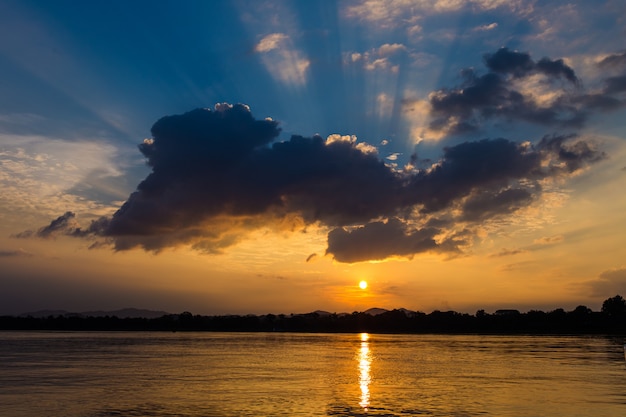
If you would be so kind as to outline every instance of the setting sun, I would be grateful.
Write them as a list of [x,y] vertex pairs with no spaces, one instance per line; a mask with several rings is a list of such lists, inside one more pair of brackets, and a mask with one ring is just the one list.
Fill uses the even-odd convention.
[[368,283],[365,281],[363,280],[359,282],[359,287],[362,289],[366,289],[368,287]]

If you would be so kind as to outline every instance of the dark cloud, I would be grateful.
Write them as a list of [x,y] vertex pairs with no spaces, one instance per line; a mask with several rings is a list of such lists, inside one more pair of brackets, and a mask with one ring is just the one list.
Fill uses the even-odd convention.
[[485,54],[483,58],[487,67],[495,73],[499,73],[512,74],[518,77],[524,76],[531,72],[535,67],[535,62],[531,59],[529,54],[515,51],[511,51],[507,48],[501,48],[496,53],[490,54]]
[[572,103],[577,106],[587,109],[589,111],[614,111],[624,106],[624,102],[617,98],[613,97],[609,94],[605,93],[596,93],[592,94],[584,94],[572,98]]
[[574,84],[578,84],[579,81],[573,69],[566,65],[562,59],[552,60],[546,57],[542,58],[538,62],[534,62],[529,54],[524,52],[512,51],[505,47],[492,54],[485,54],[484,59],[486,66],[495,73],[510,74],[516,77],[524,77],[534,73],[541,73],[548,76],[557,78],[562,77]]
[[492,192],[478,192],[467,199],[462,206],[463,215],[462,219],[468,221],[478,221],[499,215],[512,213],[523,207],[527,206],[533,201],[533,195],[528,189],[513,188],[509,188],[500,191]]
[[626,74],[618,76],[610,77],[606,78],[605,83],[605,94],[612,94],[621,93],[626,91]]
[[552,60],[548,58],[542,58],[537,62],[536,67],[537,71],[551,77],[562,77],[574,84],[578,84],[579,80],[576,75],[574,71],[571,67],[567,66],[562,59]]
[[577,135],[550,135],[542,138],[536,146],[539,151],[543,153],[546,158],[554,158],[555,163],[550,166],[551,170],[563,171],[564,170],[570,173],[574,172],[591,163],[599,161],[607,157],[604,152],[600,152],[595,149],[586,141],[572,141]]
[[592,294],[596,296],[606,296],[606,294],[622,294],[626,292],[626,268],[617,268],[619,269],[614,269],[603,271],[596,280],[591,281],[588,283],[591,288]]
[[[535,62],[528,53],[512,51],[507,48],[501,48],[497,52],[484,55],[484,62],[489,71],[481,75],[473,69],[466,69],[461,72],[463,82],[457,87],[440,89],[430,95],[431,115],[431,129],[457,134],[478,130],[489,120],[521,121],[553,127],[581,128],[593,112],[613,111],[624,106],[624,99],[618,95],[626,91],[626,73],[614,74],[603,79],[605,87],[601,93],[588,93],[583,90],[582,85],[574,70],[561,59],[555,60],[545,57]],[[543,93],[551,95],[553,99],[547,102],[539,102],[524,83],[531,75],[541,74],[543,82],[536,87],[544,89]],[[626,69],[624,55],[612,55],[600,62],[599,67],[613,70]],[[568,84],[575,88],[567,88]]]
[[441,234],[441,230],[434,228],[427,228],[417,229],[408,227],[404,222],[396,218],[392,218],[385,222],[377,221],[349,230],[345,228],[336,228],[328,233],[328,243],[327,254],[332,254],[337,261],[351,263],[370,260],[381,260],[392,256],[411,257],[415,254],[429,251],[450,252],[460,251],[458,246],[467,243],[459,239],[449,239],[437,242],[436,237]]
[[626,52],[621,52],[623,53],[612,54],[606,57],[599,62],[598,65],[600,68],[609,69],[615,68],[622,69],[626,69]]
[[69,211],[51,221],[49,225],[40,228],[36,231],[29,230],[13,235],[13,237],[20,238],[40,237],[41,238],[53,238],[59,235],[72,235],[76,232],[78,225],[75,219],[75,213]]
[[506,188],[510,183],[523,178],[535,180],[545,176],[541,165],[543,157],[535,150],[508,140],[500,138],[492,140],[487,139],[475,142],[467,142],[451,147],[444,148],[444,157],[429,170],[422,170],[411,177],[408,187],[411,191],[408,197],[411,205],[422,205],[422,212],[435,212],[449,207],[454,201],[467,196],[474,190],[483,190],[483,192],[500,192],[501,188]]
[[113,216],[99,218],[86,228],[77,227],[74,212],[67,212],[36,232],[24,232],[30,236],[49,237],[59,234],[97,239],[92,248],[111,243],[116,251],[140,247],[151,252],[183,244],[206,253],[218,253],[242,240],[249,231],[263,227],[295,231],[314,224],[329,230],[326,253],[342,263],[384,259],[393,256],[408,257],[427,251],[458,255],[472,242],[475,226],[496,217],[508,215],[532,203],[542,191],[538,181],[551,176],[565,176],[603,158],[603,154],[575,136],[552,136],[543,138],[536,146],[516,143],[505,139],[487,139],[446,147],[441,158],[430,164],[421,163],[415,155],[414,168],[396,169],[387,165],[372,149],[351,138],[292,137],[286,141],[276,141],[280,129],[272,119],[256,120],[246,106],[221,104],[216,110],[198,109],[182,115],[163,117],[152,128],[153,137],[139,146],[152,171]]
[[516,90],[510,80],[498,74],[492,72],[479,76],[472,70],[467,70],[462,73],[465,80],[461,86],[451,89],[443,89],[431,94],[430,100],[432,121],[430,127],[436,130],[442,130],[455,134],[478,130],[488,119],[501,118],[507,120],[519,120],[548,126],[577,127],[582,126],[586,118],[586,113],[564,98],[558,99],[548,105],[541,105],[534,101],[532,97]]

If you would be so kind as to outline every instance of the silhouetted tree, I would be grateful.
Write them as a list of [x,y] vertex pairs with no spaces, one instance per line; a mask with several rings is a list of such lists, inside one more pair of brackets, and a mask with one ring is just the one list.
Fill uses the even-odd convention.
[[617,295],[604,301],[602,307],[601,312],[606,314],[612,317],[617,317],[626,315],[626,300],[619,295]]
[[572,314],[576,316],[585,317],[591,314],[592,310],[586,306],[582,305],[578,305],[572,312]]

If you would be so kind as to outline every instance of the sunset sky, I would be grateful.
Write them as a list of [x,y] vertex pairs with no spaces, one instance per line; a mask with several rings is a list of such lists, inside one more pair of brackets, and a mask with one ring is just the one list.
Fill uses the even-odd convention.
[[622,1],[436,0],[256,1],[0,1],[0,315],[47,309],[108,310],[130,307],[200,314],[244,314],[363,311],[371,307],[470,312],[503,308],[554,310],[585,305],[598,311],[603,300],[626,291],[626,10]]

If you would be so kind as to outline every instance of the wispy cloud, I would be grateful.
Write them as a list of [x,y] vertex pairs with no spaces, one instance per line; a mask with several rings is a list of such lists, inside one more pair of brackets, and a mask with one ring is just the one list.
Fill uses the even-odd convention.
[[33,256],[33,254],[20,248],[21,249],[13,250],[0,250],[0,258],[22,257],[29,257]]
[[489,31],[496,29],[498,26],[499,25],[495,22],[492,23],[483,25],[475,27],[473,30],[476,31],[480,32]]
[[307,74],[310,64],[310,60],[306,58],[303,52],[294,47],[293,43],[290,37],[283,33],[273,33],[265,36],[259,41],[255,47],[255,51],[261,55],[261,59],[270,74],[275,78],[283,83],[292,86],[302,86],[306,84],[307,80]]
[[562,235],[556,235],[552,236],[548,236],[539,238],[534,240],[533,242],[534,244],[543,245],[551,245],[563,242],[564,240],[564,236]]
[[[78,185],[88,188],[95,185],[97,180],[122,176],[122,168],[117,148],[106,143],[93,141],[70,141],[40,136],[25,136],[0,134],[0,183],[3,191],[0,195],[0,205],[4,208],[2,215],[12,214],[19,217],[46,216],[63,211],[69,204],[84,213],[99,215],[110,212],[111,208],[93,200],[82,197],[78,194],[67,193]],[[110,192],[113,191],[117,200],[126,194],[121,190],[115,191],[109,190],[103,194],[103,199],[111,198]]]
[[374,23],[381,28],[386,29],[402,25],[408,27],[414,27],[416,19],[426,14],[431,15],[454,12],[461,10],[491,10],[503,8],[515,13],[526,14],[531,11],[533,2],[518,0],[470,0],[466,1],[450,0],[437,0],[433,1],[425,0],[360,0],[345,3],[343,12],[346,17]]
[[526,253],[527,251],[523,249],[503,249],[498,252],[490,255],[490,257],[506,257]]

